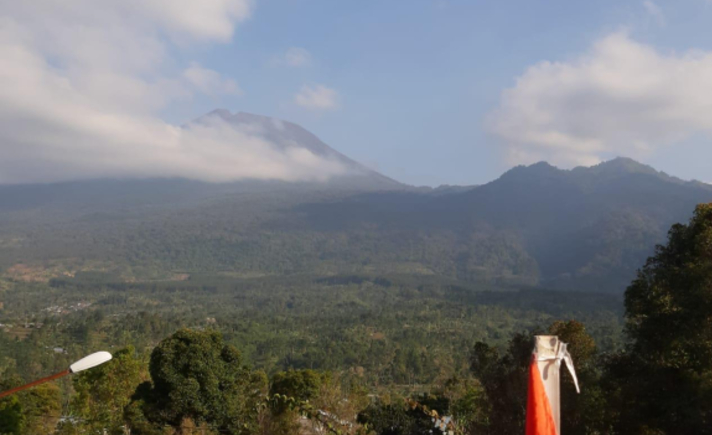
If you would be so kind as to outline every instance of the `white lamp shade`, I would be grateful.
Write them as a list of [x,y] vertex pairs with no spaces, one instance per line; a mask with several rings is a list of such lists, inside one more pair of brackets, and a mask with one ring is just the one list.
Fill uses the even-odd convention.
[[112,359],[112,355],[108,352],[104,351],[100,351],[87,356],[77,361],[70,365],[69,370],[73,373],[77,373],[97,366],[107,362]]

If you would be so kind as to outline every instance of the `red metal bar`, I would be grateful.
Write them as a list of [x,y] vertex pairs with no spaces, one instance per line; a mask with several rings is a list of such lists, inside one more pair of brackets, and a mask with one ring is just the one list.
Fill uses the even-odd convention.
[[4,397],[23,390],[45,383],[59,378],[67,375],[71,373],[69,369],[65,370],[65,371],[58,373],[52,375],[32,382],[25,385],[14,388],[1,393],[0,394],[0,398]]

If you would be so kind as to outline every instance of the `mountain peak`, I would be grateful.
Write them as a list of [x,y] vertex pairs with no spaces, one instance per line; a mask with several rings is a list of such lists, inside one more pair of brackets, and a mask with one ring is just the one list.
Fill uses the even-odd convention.
[[244,112],[232,113],[229,109],[218,108],[198,118],[194,122],[200,123],[218,118],[236,128],[248,129],[250,134],[258,136],[276,149],[283,152],[300,148],[308,151],[317,156],[340,163],[349,170],[349,175],[354,182],[365,184],[355,178],[368,179],[371,185],[384,188],[403,188],[402,184],[368,168],[330,147],[315,135],[299,125],[272,117]]
[[661,173],[649,166],[627,157],[617,157],[613,159],[606,161],[594,166],[588,167],[583,167],[575,168],[575,170],[583,170],[600,173],[640,173],[654,175],[658,175]]
[[521,184],[561,182],[571,182],[583,187],[595,185],[633,176],[651,177],[668,183],[683,184],[689,183],[627,157],[618,157],[589,167],[579,166],[570,170],[560,169],[546,162],[540,162],[527,166],[518,166],[511,169],[502,176],[500,180]]
[[640,173],[655,175],[664,175],[664,173],[658,171],[650,166],[638,162],[628,157],[618,157],[592,166],[579,166],[569,170],[561,169],[545,161],[541,161],[530,165],[520,165],[513,168],[505,174],[512,173],[518,174],[543,175],[559,173],[586,173],[600,175],[606,174],[608,175]]
[[547,178],[553,176],[559,175],[565,172],[544,161],[542,161],[537,163],[529,165],[521,165],[514,167],[502,175],[499,179],[506,179],[514,181],[522,181],[526,179],[539,178]]
[[197,121],[214,118],[219,118],[229,123],[237,125],[242,124],[256,124],[268,126],[272,125],[280,130],[284,128],[284,124],[289,124],[297,128],[302,128],[297,125],[281,120],[267,116],[250,113],[241,111],[234,113],[227,109],[222,108],[218,108],[198,118]]
[[270,143],[274,147],[282,151],[293,148],[303,148],[318,156],[338,160],[353,169],[362,166],[330,147],[309,131],[296,124],[267,116],[254,114],[246,112],[239,112],[233,113],[226,109],[218,108],[198,118],[196,122],[219,118],[236,128],[249,128],[250,133],[258,136]]
[[204,117],[218,116],[222,118],[227,118],[233,115],[231,113],[228,109],[220,108],[218,108],[204,115]]

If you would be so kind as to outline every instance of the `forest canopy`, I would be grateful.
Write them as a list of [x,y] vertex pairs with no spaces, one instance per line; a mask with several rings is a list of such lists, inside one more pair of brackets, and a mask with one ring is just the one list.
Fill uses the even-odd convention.
[[[72,378],[0,400],[0,431],[13,434],[121,432],[128,428],[135,434],[194,433],[268,434],[326,430],[332,433],[425,434],[452,431],[459,434],[509,434],[523,431],[527,366],[535,333],[555,334],[568,343],[577,367],[583,393],[576,395],[569,375],[562,375],[562,428],[569,434],[669,434],[704,433],[708,427],[712,369],[709,356],[712,268],[712,204],[698,206],[690,223],[673,225],[666,244],[658,247],[626,291],[624,313],[619,298],[599,294],[533,290],[490,291],[434,279],[427,281],[400,276],[303,277],[288,283],[267,279],[208,278],[175,282],[127,283],[106,281],[106,276],[89,275],[52,281],[51,285],[15,283],[3,293],[7,304],[17,308],[14,324],[4,322],[1,335],[3,389],[63,367],[88,349],[111,347],[115,357],[110,363]],[[68,301],[62,308],[37,309],[60,300]],[[3,319],[11,317],[6,307]]]

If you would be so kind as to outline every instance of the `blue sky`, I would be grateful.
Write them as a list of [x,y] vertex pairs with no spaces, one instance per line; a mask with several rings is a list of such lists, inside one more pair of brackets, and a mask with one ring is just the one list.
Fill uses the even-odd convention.
[[[177,119],[194,117],[216,105],[278,117],[302,124],[337,149],[400,180],[416,184],[477,184],[493,179],[512,164],[502,156],[501,144],[483,126],[486,116],[497,106],[501,94],[530,66],[544,60],[565,61],[580,55],[599,39],[613,32],[628,30],[630,38],[663,51],[712,50],[709,27],[712,17],[712,2],[700,1],[656,2],[661,15],[652,14],[643,2],[599,1],[422,1],[336,2],[332,0],[267,0],[258,2],[250,19],[239,25],[230,44],[215,45],[196,54],[202,63],[234,78],[245,92],[242,96],[202,101],[169,114]],[[637,158],[681,177],[712,180],[710,138],[703,135]],[[323,84],[339,92],[339,109],[311,112],[292,103],[292,97],[304,83]],[[277,65],[272,61],[291,47],[302,47],[311,54],[311,64],[300,68]],[[707,156],[710,160],[695,158],[695,154]]]
[[306,173],[335,174],[340,169],[310,157],[278,156],[260,151],[265,145],[245,131],[234,137],[223,131],[177,131],[176,127],[218,107],[272,116],[301,124],[338,150],[398,180],[417,185],[480,184],[493,179],[512,166],[546,160],[560,167],[590,165],[622,154],[683,178],[712,182],[712,33],[712,0],[651,1],[512,1],[399,0],[350,2],[329,0],[213,0],[195,3],[189,0],[132,2],[76,0],[63,4],[39,0],[7,6],[5,31],[0,33],[0,54],[11,61],[0,67],[0,111],[6,114],[0,129],[7,163],[0,166],[0,182],[54,181],[101,176],[184,176],[219,182],[243,177],[304,179]]

